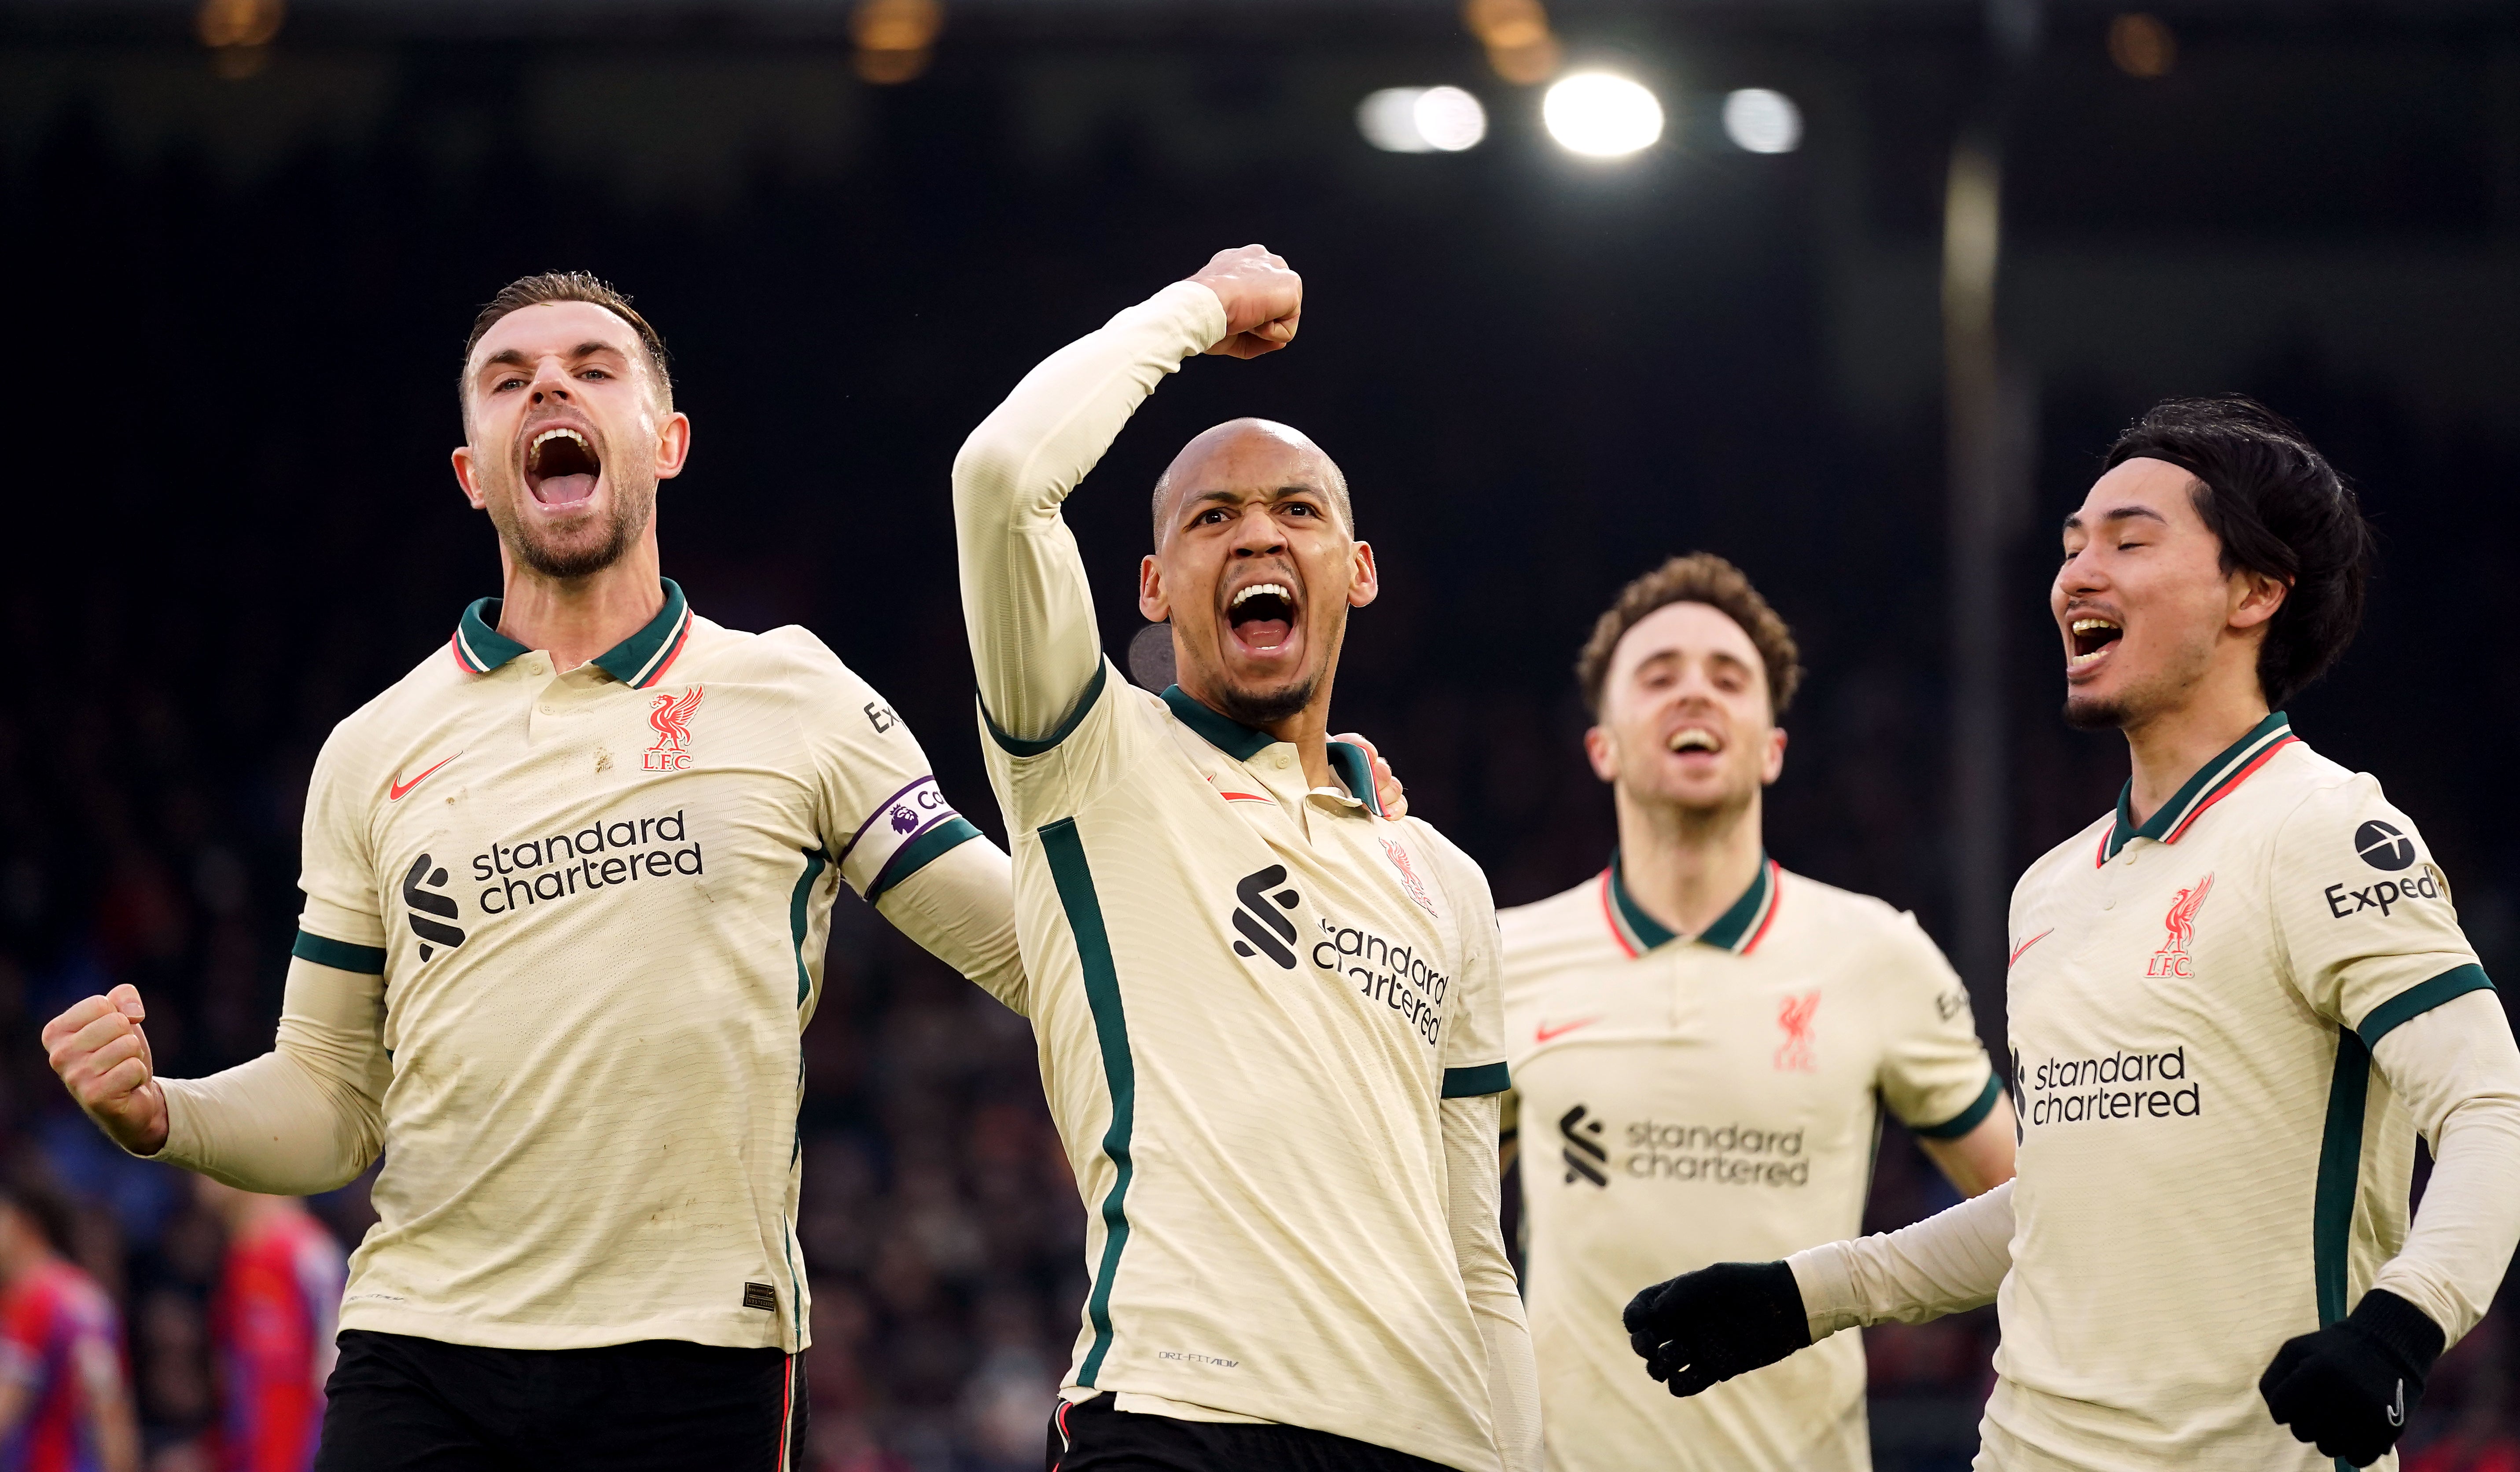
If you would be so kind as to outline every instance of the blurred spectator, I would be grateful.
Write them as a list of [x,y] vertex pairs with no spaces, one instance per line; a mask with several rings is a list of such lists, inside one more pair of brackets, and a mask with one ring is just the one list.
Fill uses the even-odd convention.
[[61,1253],[68,1231],[68,1212],[44,1186],[24,1182],[0,1189],[0,1468],[10,1472],[140,1472],[140,1441],[126,1377],[118,1315],[102,1286]]
[[217,1444],[220,1472],[307,1472],[312,1467],[326,1402],[324,1388],[336,1360],[335,1332],[346,1271],[345,1255],[324,1227],[296,1199],[245,1192],[201,1176],[196,1179],[196,1196],[226,1227],[227,1247],[210,1319],[221,1410]]

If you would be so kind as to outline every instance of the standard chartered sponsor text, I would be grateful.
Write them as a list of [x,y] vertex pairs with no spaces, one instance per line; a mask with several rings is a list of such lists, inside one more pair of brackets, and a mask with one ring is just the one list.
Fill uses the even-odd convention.
[[1617,1164],[1620,1171],[1632,1179],[1684,1181],[1734,1185],[1802,1186],[1809,1182],[1810,1161],[1804,1154],[1805,1131],[1765,1131],[1748,1124],[1688,1125],[1643,1119],[1625,1126],[1625,1141],[1629,1148]]
[[496,914],[618,884],[704,873],[701,844],[689,841],[682,809],[663,817],[599,820],[577,829],[493,846],[471,859],[476,879],[485,882],[477,902],[486,914]]
[[2202,1114],[2201,1082],[2193,1076],[2182,1044],[2158,1052],[2127,1050],[2080,1058],[2048,1058],[2025,1068],[2016,1060],[2016,1078],[2024,1095],[2024,1114],[2030,1126],[2099,1121],[2191,1118]]
[[1434,967],[1410,945],[1393,943],[1372,932],[1324,917],[1318,922],[1322,936],[1310,950],[1315,966],[1354,982],[1361,995],[1379,1002],[1396,1014],[1430,1047],[1437,1042],[1442,1024],[1441,1006],[1449,987],[1449,976]]

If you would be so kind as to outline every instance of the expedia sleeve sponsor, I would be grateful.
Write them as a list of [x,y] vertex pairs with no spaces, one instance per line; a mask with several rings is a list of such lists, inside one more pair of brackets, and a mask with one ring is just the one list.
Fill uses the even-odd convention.
[[2016,1053],[2015,1072],[2023,1121],[2030,1127],[2096,1122],[2184,1119],[2202,1115],[2205,1095],[2183,1044],[2158,1051],[2129,1049],[2096,1056],[2041,1058],[2027,1063]]
[[2276,833],[2270,870],[2281,954],[2288,959],[2287,978],[2317,1012],[2341,1026],[2357,1029],[2377,1008],[2418,986],[2477,960],[2458,923],[2450,885],[2411,820],[2386,803],[2372,778],[2361,776],[2308,796]]
[[561,902],[616,885],[665,881],[704,874],[703,845],[690,836],[683,810],[666,815],[603,819],[577,829],[496,843],[471,860],[481,911],[492,915],[517,913],[544,904]]

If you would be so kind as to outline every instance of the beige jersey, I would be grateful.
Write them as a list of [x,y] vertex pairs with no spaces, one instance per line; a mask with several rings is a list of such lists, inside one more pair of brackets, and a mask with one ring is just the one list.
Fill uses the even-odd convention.
[[[664,1338],[726,1346],[802,1348],[809,1305],[795,1230],[802,1030],[818,999],[830,908],[842,881],[874,901],[976,832],[940,795],[918,744],[882,700],[803,629],[740,634],[695,616],[669,581],[663,608],[647,628],[594,662],[570,672],[494,632],[495,603],[475,603],[444,649],[340,724],[325,746],[308,794],[299,959],[382,981],[383,1167],[373,1193],[380,1220],[353,1256],[340,1325],[474,1345],[549,1349]],[[173,1085],[169,1158],[216,1170],[217,1083]]]
[[2491,986],[2457,925],[2448,884],[2410,822],[2386,802],[2376,781],[2312,753],[2277,712],[2216,759],[2139,826],[2121,808],[2042,858],[2020,880],[2011,906],[2010,1033],[2023,1139],[2012,1198],[2011,1267],[2000,1289],[1999,1385],[1988,1407],[1981,1467],[2119,1472],[2173,1466],[2218,1472],[2324,1468],[2330,1463],[2270,1419],[2256,1386],[2282,1342],[2343,1316],[2406,1238],[2415,1122],[2370,1058],[2382,1037],[2446,1001]]
[[1525,1340],[1495,1218],[1494,1096],[1506,1090],[1493,907],[1479,870],[1423,822],[1378,817],[1363,753],[1332,743],[1337,785],[1313,787],[1297,747],[1229,719],[1175,689],[1159,695],[1129,686],[1101,653],[1083,563],[1058,509],[1156,381],[1223,334],[1224,311],[1204,286],[1180,284],[1044,362],[974,433],[955,465],[959,551],[992,781],[1009,824],[1018,927],[1046,1092],[1087,1208],[1090,1284],[1065,1390],[1072,1399],[1111,1392],[1118,1411],[1289,1423],[1479,1472],[1501,1465],[1491,1382]]
[[1958,977],[1912,917],[1876,901],[1793,874],[1764,859],[1750,889],[1699,936],[1675,936],[1633,904],[1615,860],[1599,876],[1548,900],[1505,912],[1506,1033],[1517,1109],[1526,1233],[1525,1287],[1540,1371],[1547,1464],[1564,1472],[1616,1472],[1644,1467],[1818,1472],[1869,1466],[1862,1343],[1848,1334],[1683,1401],[1646,1376],[1620,1324],[1622,1308],[1642,1287],[1719,1261],[1765,1261],[1859,1230],[1882,1106],[1927,1137],[1958,1137],[1986,1118],[2001,1092]]

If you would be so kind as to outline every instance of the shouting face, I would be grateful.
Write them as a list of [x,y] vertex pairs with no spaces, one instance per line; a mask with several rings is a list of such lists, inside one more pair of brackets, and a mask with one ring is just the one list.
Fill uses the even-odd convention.
[[1243,420],[1218,426],[1192,440],[1166,472],[1158,495],[1156,551],[1142,563],[1140,607],[1148,619],[1171,622],[1180,682],[1187,692],[1243,724],[1267,729],[1286,721],[1326,691],[1343,638],[1347,609],[1368,604],[1379,592],[1371,547],[1354,539],[1340,473],[1319,447],[1295,430],[1263,421]]
[[583,578],[612,564],[651,525],[658,480],[678,474],[689,444],[689,421],[672,411],[653,365],[626,321],[590,302],[557,301],[520,308],[496,322],[475,346],[463,382],[469,443],[453,452],[456,474],[472,506],[488,512],[512,559],[553,580]]
[[2248,571],[2224,567],[2221,543],[2197,510],[2195,477],[2182,467],[2138,456],[2102,474],[2063,526],[2061,565],[2051,588],[2050,604],[2063,645],[2067,722],[2083,729],[2128,728],[2182,706],[2221,669],[2241,660],[2253,671],[2265,625],[2282,602],[2283,585]]
[[1602,686],[1598,723],[1586,734],[1587,751],[1597,775],[1633,800],[1709,817],[1745,810],[1761,788],[1780,776],[1787,736],[1775,725],[1765,662],[1749,636],[1732,618],[1705,602],[1682,602],[1665,604],[1632,626],[1614,647]]

